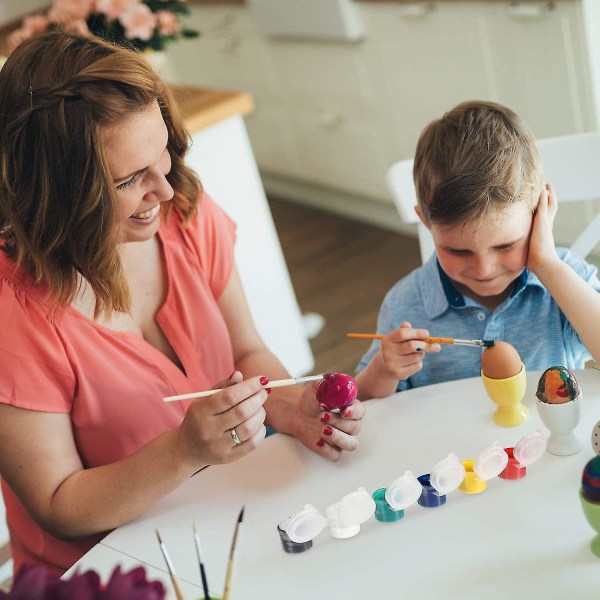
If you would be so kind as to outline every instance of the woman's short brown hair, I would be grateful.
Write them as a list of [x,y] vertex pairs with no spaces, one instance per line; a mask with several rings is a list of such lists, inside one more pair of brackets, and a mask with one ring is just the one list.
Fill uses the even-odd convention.
[[420,211],[427,223],[455,225],[490,216],[502,206],[524,200],[534,210],[543,186],[543,173],[541,160],[532,131],[513,111],[497,103],[481,101],[468,101],[460,104],[426,127],[419,138],[415,155],[413,173]]
[[130,310],[130,300],[117,249],[115,213],[116,193],[103,151],[102,130],[157,100],[168,130],[168,146],[173,166],[167,178],[176,193],[172,202],[163,204],[164,218],[172,204],[188,218],[195,209],[200,187],[197,177],[183,162],[188,146],[188,137],[169,90],[153,71],[141,54],[92,38],[54,32],[35,36],[21,44],[11,55],[0,72],[0,235],[3,250],[30,271],[36,283],[45,287],[53,307],[65,306],[72,301],[83,276],[96,295],[96,314]]

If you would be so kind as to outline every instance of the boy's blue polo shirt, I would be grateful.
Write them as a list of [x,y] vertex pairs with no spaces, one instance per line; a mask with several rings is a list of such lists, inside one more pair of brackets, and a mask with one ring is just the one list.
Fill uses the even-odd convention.
[[[517,278],[512,294],[492,312],[457,291],[448,277],[442,270],[434,254],[425,264],[402,279],[387,293],[380,310],[378,322],[378,333],[387,334],[399,327],[406,320],[415,328],[426,328],[432,336],[466,339],[489,339],[506,341],[516,348],[527,370],[544,370],[550,366],[561,365],[571,369],[583,368],[585,363],[591,356],[554,300],[536,276],[526,270]],[[424,355],[423,369],[398,384],[398,390],[480,375],[481,348],[442,345],[441,353]],[[596,268],[564,248],[557,248],[559,257],[595,289],[600,291]],[[375,340],[357,367],[357,373],[364,369],[379,348],[380,342]]]

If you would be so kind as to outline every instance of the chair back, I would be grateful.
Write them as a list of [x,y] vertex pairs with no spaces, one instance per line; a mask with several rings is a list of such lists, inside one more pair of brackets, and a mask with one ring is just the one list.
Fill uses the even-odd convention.
[[[600,133],[585,133],[541,139],[537,141],[543,164],[546,181],[552,184],[556,192],[559,203],[578,201],[590,201],[600,199]],[[396,162],[390,167],[387,174],[387,185],[403,223],[416,223],[422,262],[426,261],[434,251],[433,241],[428,230],[420,221],[414,209],[417,203],[416,193],[412,176],[413,160],[409,159]],[[571,250],[585,259],[600,241],[600,212],[598,212],[570,246]]]

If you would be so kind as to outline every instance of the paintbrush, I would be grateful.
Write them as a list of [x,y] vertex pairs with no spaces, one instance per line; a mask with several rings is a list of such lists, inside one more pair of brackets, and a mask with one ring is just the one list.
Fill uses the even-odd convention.
[[184,600],[184,598],[172,563],[166,547],[162,540],[158,530],[155,530],[163,556],[167,565],[167,567],[174,589],[177,600]]
[[[303,384],[323,379],[324,374],[315,375],[302,377],[270,381],[265,387],[274,388],[298,384]],[[209,390],[179,395],[164,397],[162,401],[167,402],[186,400],[210,396],[215,394],[226,388],[218,388]]]
[[238,535],[241,523],[242,523],[245,506],[243,506],[239,514],[238,519],[236,524],[232,541],[226,573],[224,590],[222,600],[229,600],[233,573],[234,558]]
[[195,521],[193,524],[193,533],[198,561],[199,565],[204,595],[204,600],[211,600],[208,585],[205,569],[204,565],[201,558],[200,542],[196,527]]
[[[445,344],[467,346],[485,347],[486,348],[494,345],[494,340],[470,340],[442,337],[425,337],[422,341],[429,343]],[[359,333],[346,333],[347,337],[359,339],[382,339],[387,336],[381,334]]]

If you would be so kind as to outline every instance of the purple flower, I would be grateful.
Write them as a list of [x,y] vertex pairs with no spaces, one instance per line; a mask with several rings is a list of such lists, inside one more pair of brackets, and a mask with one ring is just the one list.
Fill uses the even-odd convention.
[[25,565],[20,569],[15,578],[11,591],[7,593],[0,591],[0,600],[164,600],[166,591],[162,583],[158,581],[148,581],[143,567],[137,567],[128,572],[122,572],[120,566],[116,567],[112,573],[107,585],[103,587],[99,575],[95,572],[90,570],[83,573],[75,572],[68,580],[62,580],[51,574],[41,565],[31,566]]

